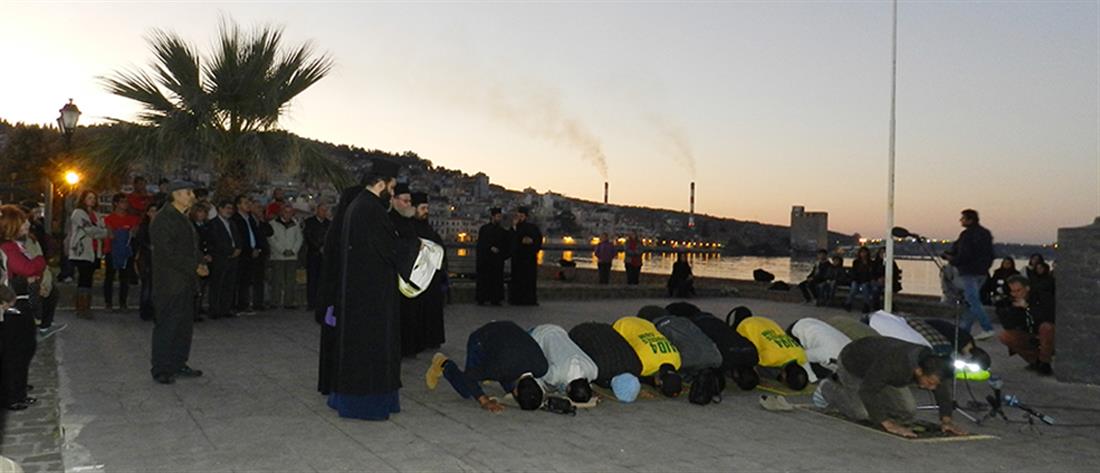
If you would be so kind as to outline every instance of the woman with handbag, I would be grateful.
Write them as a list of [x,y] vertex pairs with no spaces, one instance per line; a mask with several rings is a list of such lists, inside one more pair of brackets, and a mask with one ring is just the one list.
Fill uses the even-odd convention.
[[25,213],[19,207],[12,205],[0,206],[0,248],[6,261],[5,273],[9,285],[16,295],[15,306],[4,313],[2,325],[2,350],[0,354],[0,404],[9,410],[22,410],[37,402],[35,398],[27,396],[27,385],[30,363],[33,358],[37,345],[35,318],[37,308],[32,303],[32,291],[36,289],[46,267],[46,260],[43,256],[30,257],[24,247],[17,241],[27,236],[30,225]]
[[91,319],[92,284],[94,274],[104,253],[105,239],[110,235],[103,220],[95,210],[99,199],[94,191],[86,190],[81,194],[76,207],[71,214],[66,244],[70,261],[77,267],[78,281],[75,304],[77,317]]

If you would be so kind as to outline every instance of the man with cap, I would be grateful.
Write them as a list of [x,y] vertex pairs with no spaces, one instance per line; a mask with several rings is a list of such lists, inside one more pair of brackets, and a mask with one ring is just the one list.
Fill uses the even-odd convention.
[[371,420],[387,420],[390,415],[400,411],[399,397],[401,356],[399,343],[400,337],[397,242],[394,226],[387,213],[398,170],[397,164],[384,160],[375,160],[370,170],[361,183],[362,190],[345,192],[342,201],[350,202],[339,210],[326,242],[324,263],[332,272],[325,275],[334,282],[332,292],[323,291],[325,307],[322,319],[324,326],[322,333],[320,391],[329,394],[328,405],[337,411],[341,417]]
[[490,221],[479,228],[478,234],[476,260],[476,302],[480,305],[487,304],[500,305],[504,298],[504,282],[503,277],[504,261],[509,258],[511,247],[510,232],[501,225],[503,214],[499,207],[490,208]]
[[[420,300],[421,328],[421,341],[424,347],[434,349],[440,347],[445,341],[444,313],[445,297],[445,292],[447,284],[446,259],[444,255],[443,269],[436,271],[428,288],[418,296]],[[411,196],[413,205],[416,211],[413,222],[416,233],[419,238],[428,240],[443,246],[443,238],[434,230],[429,222],[430,210],[428,194],[422,192],[413,192]]]
[[562,327],[552,324],[545,324],[534,327],[529,333],[543,351],[549,365],[546,375],[538,379],[544,390],[564,392],[572,402],[585,403],[591,399],[592,395],[590,383],[598,377],[598,368],[594,361],[575,343],[571,340],[568,334]]
[[537,279],[538,271],[537,256],[542,247],[542,234],[538,226],[529,221],[530,210],[526,207],[522,206],[517,208],[514,218],[514,226],[512,238],[512,252],[511,281],[509,285],[509,303],[513,305],[538,305],[537,298]]
[[494,381],[499,383],[505,392],[511,393],[522,410],[534,410],[541,407],[545,395],[537,379],[547,375],[548,363],[540,347],[530,335],[512,321],[494,321],[486,324],[474,331],[468,338],[465,369],[459,369],[456,363],[441,353],[435,353],[425,377],[428,388],[434,390],[440,377],[445,377],[457,393],[465,399],[475,399],[482,408],[494,413],[503,412],[503,406],[485,394],[481,387],[481,381]]
[[643,318],[629,316],[620,318],[613,324],[613,328],[627,341],[641,362],[641,380],[656,387],[667,397],[677,397],[682,389],[682,380],[678,371],[681,366],[681,357],[677,347],[670,342],[652,323]]
[[573,327],[568,334],[570,338],[597,366],[597,377],[593,382],[599,386],[611,389],[618,400],[625,403],[633,402],[639,393],[640,385],[638,378],[642,369],[642,362],[627,341],[609,324],[600,322],[585,322]]
[[192,184],[182,181],[173,181],[165,189],[169,202],[150,226],[154,280],[158,282],[153,289],[153,302],[156,314],[152,340],[152,376],[160,384],[173,384],[177,377],[197,377],[202,375],[201,371],[190,368],[187,363],[190,353],[194,315],[194,303],[200,277],[206,277],[209,273],[199,249],[199,237],[186,214],[195,201]]
[[[416,209],[412,203],[411,190],[407,183],[397,183],[391,201],[391,209],[388,214],[397,236],[397,259],[399,267],[412,266],[419,252],[420,242],[413,220],[416,214]],[[401,354],[405,357],[411,357],[425,349],[423,338],[423,326],[420,298],[400,297],[400,330]]]

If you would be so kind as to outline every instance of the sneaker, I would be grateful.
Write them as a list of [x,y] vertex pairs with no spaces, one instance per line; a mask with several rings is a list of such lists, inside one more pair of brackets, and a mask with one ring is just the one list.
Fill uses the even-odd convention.
[[67,324],[61,324],[43,328],[38,329],[38,341],[42,341],[47,339],[51,336],[63,330],[67,327]]
[[429,390],[433,390],[437,387],[439,379],[443,374],[443,365],[448,359],[443,353],[435,353],[432,358],[430,365],[425,375],[426,384]]
[[766,410],[776,412],[793,411],[794,407],[782,396],[766,395],[762,395],[759,401],[760,405]]
[[988,330],[986,331],[982,331],[974,335],[974,340],[987,340],[995,336],[997,333],[993,330]]

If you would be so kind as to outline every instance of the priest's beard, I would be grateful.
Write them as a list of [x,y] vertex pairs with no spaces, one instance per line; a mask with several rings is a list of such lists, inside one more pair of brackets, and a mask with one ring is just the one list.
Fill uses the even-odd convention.
[[405,218],[410,218],[414,217],[416,213],[416,209],[413,207],[402,208],[398,207],[394,207],[398,214]]

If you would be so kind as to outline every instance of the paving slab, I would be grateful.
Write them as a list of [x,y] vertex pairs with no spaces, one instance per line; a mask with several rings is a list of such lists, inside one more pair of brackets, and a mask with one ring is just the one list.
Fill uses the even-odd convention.
[[[62,451],[66,471],[333,471],[882,471],[972,470],[977,471],[1049,471],[1086,468],[1100,463],[1100,387],[1063,384],[1028,372],[994,342],[983,342],[994,358],[994,371],[1005,380],[1006,389],[1070,426],[1027,426],[1021,411],[1008,410],[1012,423],[994,419],[981,427],[959,420],[969,430],[999,436],[998,440],[932,444],[920,444],[887,437],[823,416],[804,412],[770,413],[756,405],[758,392],[739,392],[731,383],[721,404],[696,407],[685,399],[640,401],[630,405],[609,401],[571,417],[513,409],[493,416],[453,393],[445,383],[432,392],[422,382],[431,352],[403,362],[402,412],[385,423],[339,419],[315,391],[318,327],[305,311],[271,311],[237,319],[209,321],[196,325],[191,365],[206,372],[204,377],[167,386],[155,384],[148,373],[151,324],[139,321],[135,314],[101,314],[92,322],[60,314],[70,326],[55,341],[61,425],[65,433]],[[440,350],[462,361],[467,335],[486,321],[508,319],[525,326],[554,322],[567,328],[586,320],[612,321],[647,304],[668,304],[663,298],[547,302],[537,307],[482,307],[458,304],[447,307],[447,342]],[[785,325],[800,317],[858,316],[841,310],[770,301],[727,298],[697,299],[699,307],[723,317],[733,306],[744,305]],[[979,399],[990,391],[983,383],[971,386]]]

